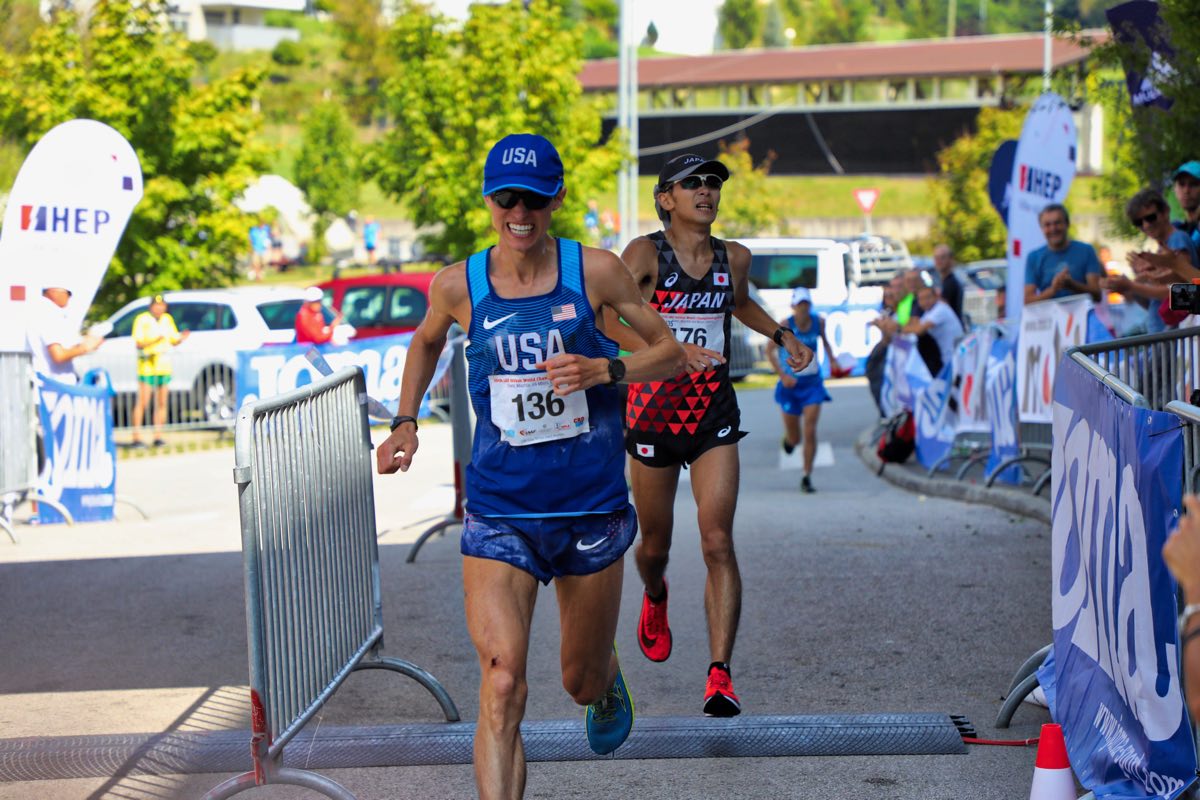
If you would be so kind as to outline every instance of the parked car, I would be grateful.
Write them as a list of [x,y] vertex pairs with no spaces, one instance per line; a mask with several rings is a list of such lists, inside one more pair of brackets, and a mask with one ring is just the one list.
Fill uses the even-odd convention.
[[[231,288],[164,292],[164,298],[178,329],[190,331],[189,337],[172,351],[173,376],[169,385],[172,421],[228,426],[235,416],[237,351],[295,342],[295,316],[303,302],[303,288],[246,286]],[[106,340],[95,352],[74,360],[79,374],[98,367],[106,370],[117,397],[115,408],[118,424],[127,416],[137,392],[136,347],[131,335],[135,317],[149,307],[150,296],[134,300],[91,329]],[[348,338],[353,330],[339,325],[339,335]],[[331,322],[335,314],[326,307],[325,318]]]
[[329,305],[343,313],[344,320],[356,329],[356,338],[367,338],[409,332],[415,329],[424,318],[428,307],[429,287],[436,272],[385,272],[350,278],[337,278],[320,284]]
[[988,259],[967,263],[956,268],[955,272],[963,289],[963,322],[966,329],[986,325],[995,320],[1004,318],[1004,300],[1006,295],[1007,263],[1006,259]]

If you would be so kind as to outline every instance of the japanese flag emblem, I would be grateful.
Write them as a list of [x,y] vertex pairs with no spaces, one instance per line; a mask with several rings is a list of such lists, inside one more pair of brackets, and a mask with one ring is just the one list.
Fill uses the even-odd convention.
[[654,446],[652,445],[639,443],[637,446],[637,455],[645,457],[654,457]]
[[714,285],[721,286],[729,286],[729,273],[714,273]]

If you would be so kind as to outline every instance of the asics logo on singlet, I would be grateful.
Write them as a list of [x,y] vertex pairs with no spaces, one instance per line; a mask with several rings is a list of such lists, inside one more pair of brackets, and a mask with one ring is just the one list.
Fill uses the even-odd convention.
[[666,289],[672,287],[677,281],[679,276],[678,273],[672,273],[663,281],[663,285]]
[[599,546],[607,541],[607,537],[603,537],[591,543],[585,543],[581,540],[577,541],[576,546],[577,550],[586,552]]
[[724,438],[729,435],[732,430],[732,426],[726,426],[718,431],[718,438]]
[[490,330],[509,319],[517,315],[518,312],[514,312],[494,320],[490,320],[486,315],[483,324],[484,330]]

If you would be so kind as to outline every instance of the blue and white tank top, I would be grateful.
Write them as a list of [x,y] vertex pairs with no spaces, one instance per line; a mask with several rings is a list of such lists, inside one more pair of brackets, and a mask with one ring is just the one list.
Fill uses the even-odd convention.
[[796,378],[798,386],[806,386],[822,382],[823,378],[819,367],[819,345],[824,323],[819,315],[811,314],[808,330],[803,332],[799,330],[794,316],[789,316],[786,321],[789,328],[799,341],[812,351],[813,357],[808,367],[798,373],[787,364],[788,353],[784,348],[778,347],[777,352],[780,364],[787,374]]
[[558,282],[550,293],[534,297],[506,298],[496,295],[489,277],[490,249],[472,255],[466,265],[471,307],[471,320],[467,350],[470,397],[477,417],[471,462],[466,473],[467,510],[474,515],[500,517],[568,516],[619,511],[628,506],[621,416],[625,400],[613,386],[603,385],[562,397],[554,394],[546,373],[534,366],[556,355],[570,353],[592,358],[617,356],[618,345],[596,329],[595,317],[585,291],[581,244],[572,240],[558,239]]

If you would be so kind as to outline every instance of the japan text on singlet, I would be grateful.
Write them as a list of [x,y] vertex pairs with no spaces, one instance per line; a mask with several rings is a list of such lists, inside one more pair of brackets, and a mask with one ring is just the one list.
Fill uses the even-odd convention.
[[658,275],[650,304],[665,320],[681,343],[690,343],[722,353],[727,362],[707,370],[682,375],[665,381],[629,384],[626,419],[629,430],[690,436],[727,425],[729,415],[738,411],[728,369],[730,325],[733,305],[733,288],[725,242],[715,238],[710,239],[714,257],[710,269],[699,279],[691,277],[683,270],[664,232],[656,232],[646,237],[655,243],[658,253]]
[[558,282],[551,292],[536,297],[504,298],[495,293],[489,275],[489,249],[470,256],[466,266],[472,314],[467,351],[470,397],[477,417],[471,462],[466,473],[467,511],[481,516],[514,517],[567,516],[620,511],[628,504],[621,419],[622,398],[614,386],[602,385],[564,397],[554,394],[547,374],[534,365],[560,354],[615,358],[618,345],[597,330],[584,283],[581,244],[558,239]]

